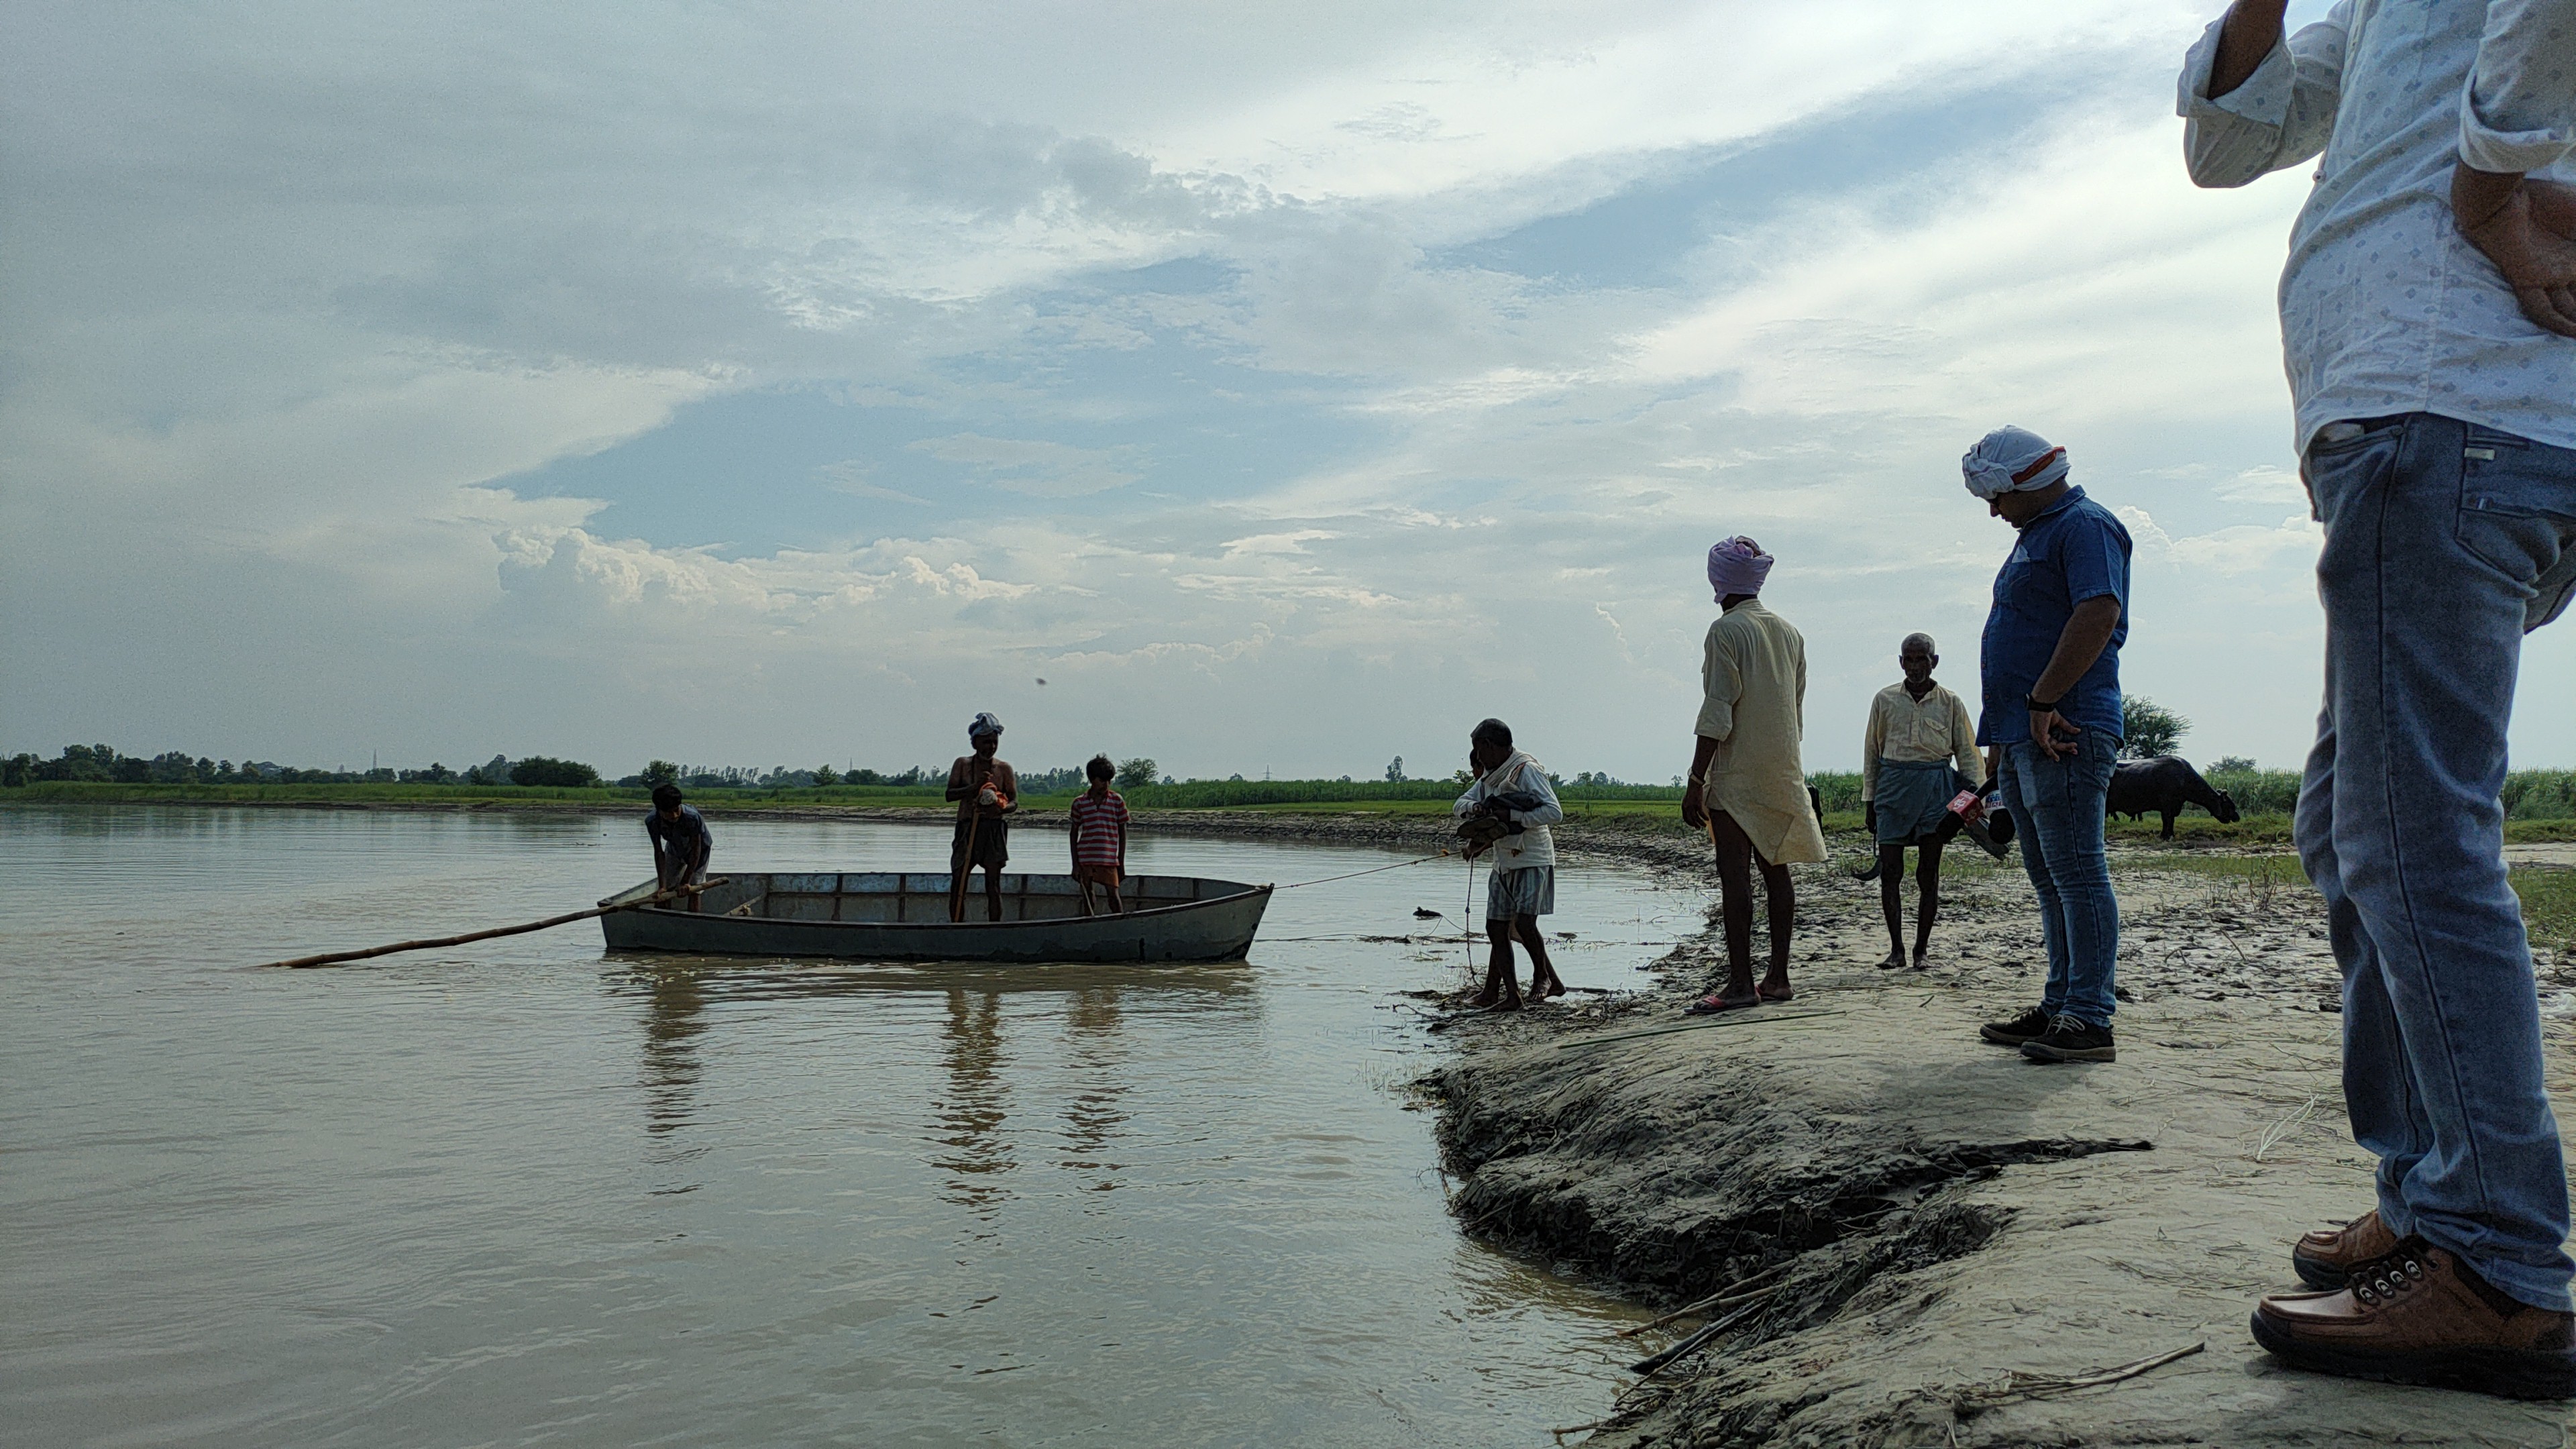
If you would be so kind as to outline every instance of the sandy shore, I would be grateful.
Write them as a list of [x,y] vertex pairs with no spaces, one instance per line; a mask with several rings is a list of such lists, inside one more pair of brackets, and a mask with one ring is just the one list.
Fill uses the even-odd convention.
[[[2338,986],[2313,892],[2125,865],[2118,1063],[2041,1067],[1978,1040],[1974,1027],[2036,1001],[2041,956],[2029,889],[2017,865],[1954,874],[1931,970],[1887,972],[1875,893],[1831,867],[1799,870],[1798,999],[1700,1029],[1607,1042],[1613,1033],[1671,1026],[1718,970],[1711,935],[1683,944],[1640,995],[1507,1017],[1463,1012],[1446,1022],[1459,1056],[1430,1081],[1464,1229],[1659,1305],[1685,1305],[1751,1279],[1731,1328],[1623,1397],[1587,1440],[1600,1445],[2563,1445],[2568,1408],[2324,1379],[2277,1370],[2249,1339],[2245,1319],[2260,1292],[2296,1287],[2286,1256],[2297,1233],[2369,1207],[2369,1165],[2345,1133],[2338,1079]],[[2542,967],[2553,1088],[2576,1103],[2576,962],[2545,952]],[[2073,1390],[2055,1383],[2198,1344],[2206,1349],[2122,1382]],[[1709,1322],[1705,1313],[1632,1340],[1641,1359]],[[1568,843],[1624,851],[1629,841]]]

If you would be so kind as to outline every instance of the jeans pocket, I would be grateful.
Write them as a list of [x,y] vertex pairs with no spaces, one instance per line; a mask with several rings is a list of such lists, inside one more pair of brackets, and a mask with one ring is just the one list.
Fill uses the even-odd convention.
[[2317,441],[2301,459],[2300,473],[2311,507],[2311,519],[2330,526],[2343,501],[2393,471],[2407,429],[2387,425],[2332,443]]
[[2526,627],[2538,627],[2566,607],[2572,584],[2566,556],[2576,544],[2576,451],[2539,446],[2511,436],[2471,429],[2464,453],[2454,537],[2463,551],[2523,588],[2536,590]]

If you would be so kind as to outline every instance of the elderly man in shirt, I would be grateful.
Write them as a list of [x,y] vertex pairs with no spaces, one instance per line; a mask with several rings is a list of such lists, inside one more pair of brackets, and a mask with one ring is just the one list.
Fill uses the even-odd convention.
[[1917,929],[1910,965],[1918,971],[1927,967],[1930,936],[1939,910],[1939,872],[1943,848],[1963,827],[1965,818],[1949,808],[1961,789],[1976,788],[1989,777],[1976,746],[1974,726],[1963,699],[1932,678],[1939,659],[1931,635],[1917,632],[1900,642],[1899,663],[1904,677],[1873,698],[1865,730],[1861,786],[1865,823],[1875,839],[1883,911],[1892,946],[1880,969],[1906,966],[1901,897],[1905,849],[1917,848]]
[[2006,426],[1989,434],[1962,460],[1965,485],[2017,531],[2015,546],[1997,577],[1981,649],[1983,708],[1977,742],[1997,749],[2001,792],[2017,821],[2025,868],[2040,906],[2048,969],[2041,1002],[2018,1017],[1982,1026],[1981,1036],[2038,1062],[2112,1062],[2118,911],[2104,844],[2107,792],[2124,731],[2117,656],[2127,637],[2131,538],[2117,519],[2070,482],[2067,451],[2024,429]]
[[2330,939],[2344,976],[2344,1094],[2356,1141],[2379,1157],[2375,1210],[2299,1241],[2292,1266],[2316,1292],[2267,1296],[2255,1309],[2254,1336],[2285,1362],[2327,1372],[2528,1397],[2576,1397],[2576,1319],[2570,1316],[2569,1202],[2560,1139],[2545,1087],[2532,960],[2502,859],[2500,791],[2522,634],[2557,617],[2576,588],[2576,185],[2576,0],[2340,0],[2321,21],[2285,39],[2283,0],[2240,0],[2188,53],[2178,89],[2192,180],[2224,188],[2320,157],[2278,293],[2302,474],[2325,537],[2317,571],[2326,620],[2325,700],[2295,823],[2304,867],[2327,904]]
[[[1703,704],[1696,723],[1694,756],[1681,808],[1686,823],[1711,833],[1719,875],[1729,975],[1726,986],[1688,1008],[1697,1015],[1792,999],[1788,968],[1794,918],[1794,891],[1787,865],[1824,861],[1826,851],[1800,760],[1806,669],[1802,636],[1791,624],[1766,610],[1757,597],[1775,560],[1750,539],[1738,535],[1711,548],[1707,575],[1723,614],[1710,627],[1704,645]],[[1750,972],[1751,880],[1757,865],[1764,882],[1770,932],[1770,967],[1758,986]]]

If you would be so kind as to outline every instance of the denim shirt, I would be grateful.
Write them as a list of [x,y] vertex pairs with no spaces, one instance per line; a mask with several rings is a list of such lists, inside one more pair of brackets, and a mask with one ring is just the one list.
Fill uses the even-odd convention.
[[2048,664],[2076,606],[2095,598],[2112,596],[2121,602],[2120,618],[2102,654],[2060,702],[2059,713],[2080,729],[2099,729],[2124,739],[2117,655],[2128,633],[2130,535],[2116,518],[2076,487],[2019,532],[2013,551],[1997,575],[1981,648],[1983,709],[1976,741],[1981,745],[2008,745],[2030,739],[2026,697]]

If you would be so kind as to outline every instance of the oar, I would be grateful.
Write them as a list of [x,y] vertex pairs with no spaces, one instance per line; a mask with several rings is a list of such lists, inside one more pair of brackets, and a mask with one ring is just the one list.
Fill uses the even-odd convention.
[[360,950],[319,954],[262,964],[261,968],[305,969],[397,953],[454,946],[492,938],[533,932],[618,911],[645,908],[682,895],[693,896],[728,882],[726,878],[715,878],[668,889],[637,900],[551,917],[537,921],[442,938],[408,941]]

